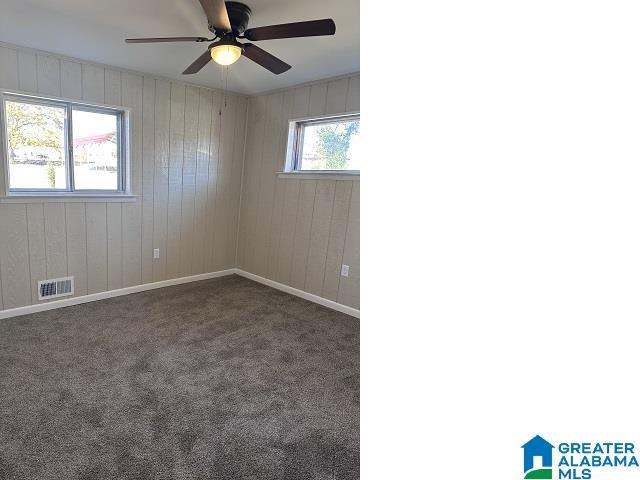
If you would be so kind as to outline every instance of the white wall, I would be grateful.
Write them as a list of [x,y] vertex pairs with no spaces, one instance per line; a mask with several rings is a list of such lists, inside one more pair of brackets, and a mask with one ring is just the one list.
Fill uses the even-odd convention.
[[[340,180],[279,178],[276,173],[283,170],[286,152],[288,120],[317,115],[359,112],[359,73],[346,77],[318,82],[251,98],[249,104],[247,139],[238,250],[238,266],[245,270],[351,307],[359,308],[359,178]],[[350,265],[349,278],[339,276],[342,263]]]
[[[0,43],[0,88],[126,107],[132,109],[132,184],[137,200],[132,203],[88,202],[0,203],[0,310],[38,303],[37,280],[75,275],[76,296],[172,278],[232,268],[235,264],[237,225],[245,136],[247,97],[228,95],[226,106],[221,93],[213,90],[12,46]],[[152,259],[153,248],[161,248],[161,259]]]

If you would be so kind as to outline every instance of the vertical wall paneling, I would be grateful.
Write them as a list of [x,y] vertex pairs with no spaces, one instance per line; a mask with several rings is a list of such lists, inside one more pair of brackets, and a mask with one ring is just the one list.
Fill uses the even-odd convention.
[[45,240],[46,265],[48,278],[57,278],[67,276],[66,225],[65,203],[44,203],[44,210]]
[[153,281],[153,238],[154,216],[154,194],[155,172],[155,79],[145,76],[143,80],[143,101],[142,124],[142,220],[141,256],[142,283],[148,283]]
[[27,216],[27,222],[29,263],[31,294],[31,303],[38,303],[38,298],[37,281],[48,279],[47,272],[46,247],[44,217],[44,205],[40,203],[38,204],[26,204]]
[[131,184],[132,192],[137,195],[141,195],[143,182],[142,174],[143,170],[142,156],[143,142],[143,78],[139,75],[128,73],[122,73],[122,106],[126,107],[130,109],[130,128],[131,132],[130,145],[131,164],[130,166]]
[[74,276],[75,288],[74,294],[77,296],[87,294],[88,290],[87,281],[87,239],[86,216],[86,208],[84,203],[74,203],[66,203],[66,225],[67,247],[67,267],[68,275]]
[[212,104],[214,98],[211,91],[201,89],[199,95],[198,120],[197,153],[196,161],[194,211],[193,251],[191,273],[196,274],[205,272],[205,245],[208,245],[207,238],[208,206],[208,187],[210,164],[212,163],[213,149],[217,150],[217,142],[212,145],[212,123],[213,115],[217,115],[217,102]]
[[[285,197],[287,214],[291,215],[290,220],[285,222],[287,232],[291,231],[291,240],[285,235],[280,244],[283,249],[290,245],[290,251],[278,252],[281,259],[280,274],[283,282],[290,284],[300,289],[304,289],[309,238],[313,211],[313,202],[315,198],[316,182],[309,180],[296,182],[300,183],[297,188],[298,192],[297,196],[291,193]],[[292,118],[300,118],[307,116],[309,112],[311,93],[311,86],[305,86],[294,89],[294,102]],[[295,205],[290,205],[288,201],[295,201]]]
[[309,109],[308,114],[311,115],[322,115],[325,111],[326,102],[327,98],[327,83],[319,83],[311,86],[310,93]]
[[[286,219],[279,254],[280,261],[279,270],[280,278],[285,282],[303,290],[306,270],[306,263],[313,205],[313,201],[315,197],[316,182],[311,180],[301,181],[295,181],[300,184],[296,187],[297,195],[291,191],[291,182],[287,182],[289,189],[289,194],[285,196]],[[295,88],[292,118],[301,118],[308,115],[311,95],[311,86]],[[290,251],[283,250],[290,244]],[[289,201],[295,202],[292,206]],[[286,236],[290,233],[291,237]]]
[[350,266],[349,277],[339,277],[339,288],[337,302],[357,308],[360,307],[359,293],[360,273],[360,182],[356,181],[353,185],[353,189],[350,202],[349,214],[342,263]]
[[229,222],[230,211],[229,199],[232,168],[236,109],[236,102],[234,98],[228,98],[222,102],[222,108],[224,120],[221,125],[217,175],[218,180],[215,192],[215,202],[213,234],[213,262],[209,270],[215,271],[230,267],[225,263],[228,256],[227,241],[230,227]]
[[[237,266],[246,270],[351,306],[359,307],[359,179],[338,180],[279,178],[276,173],[283,169],[289,119],[359,110],[359,78],[358,74],[248,98],[220,92],[86,62],[0,43],[0,86],[29,93],[56,96],[105,105],[124,106],[130,110],[130,186],[136,198],[133,202],[80,201],[0,204],[0,308],[10,308],[37,303],[37,280],[73,274],[75,281],[75,296]],[[348,278],[339,276],[342,263],[351,266]],[[160,259],[153,260],[153,248],[160,248]]]
[[232,233],[236,226],[236,219],[237,213],[233,212],[235,189],[233,180],[234,164],[234,150],[236,143],[236,136],[242,134],[237,128],[236,118],[240,115],[238,98],[229,97],[228,102],[228,110],[225,122],[231,124],[230,132],[224,132],[222,137],[223,159],[224,157],[222,173],[220,178],[223,186],[223,194],[221,198],[224,203],[222,230],[220,232],[218,243],[220,246],[219,251],[219,255],[215,264],[220,266],[220,269],[230,268],[235,266],[235,249],[227,240],[234,235]]
[[60,68],[61,92],[62,97],[66,98],[79,100],[82,99],[82,66],[80,63],[66,60],[61,60]]
[[281,234],[281,230],[283,218],[284,200],[284,192],[286,183],[286,179],[277,178],[275,186],[274,199],[272,209],[271,223],[268,236],[264,240],[267,244],[267,265],[266,276],[269,278],[275,278],[277,269],[279,245]]
[[153,260],[153,280],[158,281],[166,279],[167,248],[167,226],[169,167],[169,144],[171,109],[171,83],[166,80],[156,80],[155,107],[155,163],[154,186],[154,205],[153,248],[160,249],[160,258]]
[[185,107],[185,85],[172,81],[171,88],[171,104],[169,158],[169,170],[168,174],[169,188],[167,210],[167,236],[166,257],[167,261],[166,272],[167,278],[174,278],[180,276],[181,209],[182,205],[182,180],[184,141]]
[[207,194],[206,198],[207,206],[207,211],[211,213],[205,217],[205,243],[203,259],[203,270],[206,271],[212,267],[213,263],[214,246],[210,239],[214,239],[214,230],[217,219],[216,216],[216,204],[219,179],[218,174],[220,159],[220,143],[222,127],[222,116],[224,104],[223,96],[218,93],[214,93],[212,101],[212,109],[210,137],[210,155],[208,167]]
[[319,180],[317,188],[312,221],[305,284],[305,290],[316,295],[321,295],[324,276],[324,271],[326,260],[330,229],[330,225],[333,212],[334,195],[336,186],[336,181],[326,180]]
[[[245,161],[238,247],[238,265],[245,270],[350,306],[359,306],[359,212],[354,210],[359,208],[359,179],[345,178],[337,180],[284,177],[278,178],[276,173],[282,170],[286,154],[288,121],[292,119],[359,111],[359,75],[354,75],[292,88],[284,91],[251,98],[249,104]],[[340,270],[343,263],[350,266],[349,277],[340,277]],[[283,102],[276,101],[283,95]]]
[[104,103],[105,85],[105,69],[91,64],[86,64],[82,63],[82,80],[83,100],[99,103]]
[[180,277],[191,275],[193,259],[194,231],[195,199],[198,147],[198,126],[200,91],[197,87],[187,86],[185,94],[184,137],[182,173],[182,191],[180,224],[181,238],[180,245],[179,268]]
[[[107,218],[107,290],[122,288],[123,284],[123,263],[122,246],[123,242],[122,213],[122,204],[118,203],[108,203],[106,206]],[[104,74],[104,102],[109,105],[118,106],[122,106],[122,80],[120,71],[109,69],[105,69]]]
[[294,238],[300,193],[301,181],[296,179],[292,179],[284,182],[285,184],[282,211],[282,225],[279,242],[277,256],[277,263],[275,277],[276,281],[286,284],[290,284],[291,278],[291,266],[293,257],[294,243]]
[[104,86],[105,90],[104,94],[105,104],[116,106],[121,106],[122,102],[121,100],[122,96],[121,72],[107,68],[104,73]]
[[142,283],[141,270],[141,203],[139,202],[122,204],[121,208],[122,224],[122,286],[125,287],[136,285]]
[[35,54],[29,51],[18,50],[18,69],[19,89],[23,91],[37,93],[37,79],[36,56]]
[[235,266],[237,261],[238,237],[239,227],[239,214],[242,180],[244,165],[244,159],[246,138],[247,102],[246,98],[237,98],[233,154],[229,205],[230,209],[228,214],[229,224],[227,242],[228,247],[227,251],[226,264],[231,266]]
[[0,244],[2,248],[0,252],[0,268],[2,291],[2,303],[4,309],[14,308],[30,304],[31,300],[27,224],[26,206],[22,204],[5,204],[0,206]]
[[317,185],[317,181],[313,180],[304,180],[302,183],[297,208],[296,222],[294,232],[294,242],[292,255],[291,278],[291,285],[296,288],[304,290],[305,284],[311,229]]
[[321,295],[325,298],[336,301],[338,293],[339,283],[346,233],[353,183],[348,181],[338,181],[336,185],[331,222],[329,230],[329,239],[327,250],[324,272],[324,277]]
[[124,287],[136,285],[142,283],[142,209],[143,203],[142,180],[143,117],[143,80],[141,76],[128,73],[122,73],[122,106],[130,108],[130,128],[131,132],[130,149],[130,180],[132,193],[138,196],[138,200],[134,203],[128,203],[122,204],[122,282]]
[[95,293],[107,290],[107,224],[106,203],[86,203],[86,209],[87,263],[87,271],[88,293]]
[[122,256],[122,207],[120,203],[106,203],[107,240],[107,289],[110,290],[122,288],[122,265],[123,261]]
[[242,210],[240,216],[241,224],[239,253],[238,257],[240,267],[250,271],[254,271],[253,252],[253,247],[255,236],[255,227],[257,211],[257,197],[260,179],[260,163],[262,156],[262,144],[264,137],[266,123],[264,113],[267,97],[261,96],[253,97],[249,100],[247,120],[247,126],[248,132],[245,158],[244,179]]
[[[129,108],[129,181],[135,201],[124,203],[94,199],[86,203],[76,200],[0,205],[1,235],[3,245],[19,245],[10,257],[0,254],[0,290],[0,309],[37,302],[37,280],[72,274],[76,282],[75,294],[80,295],[176,277],[211,271],[214,263],[214,242],[219,256],[215,263],[222,268],[234,267],[244,154],[247,98],[227,93],[227,106],[221,113],[222,95],[207,88],[192,86],[46,53],[0,44],[0,86],[30,93],[81,100],[91,104],[121,106]],[[160,248],[160,259],[153,260],[153,248]]]
[[266,114],[265,141],[263,145],[264,152],[262,158],[260,179],[258,195],[258,212],[257,212],[254,248],[255,273],[262,276],[267,276],[269,245],[269,234],[273,210],[276,175],[274,168],[279,147],[277,141],[266,141],[266,139],[278,139],[283,126],[281,123],[284,98],[284,94],[280,92],[268,96],[267,101]]
[[353,76],[349,78],[349,85],[347,94],[347,98],[346,111],[351,112],[360,111],[360,76]]
[[38,93],[49,95],[59,96],[61,92],[60,83],[60,62],[57,58],[46,55],[37,55],[37,83]]
[[349,78],[343,78],[328,83],[327,88],[327,98],[325,108],[325,114],[334,114],[346,112],[347,91],[348,93]]
[[311,87],[309,85],[304,87],[299,87],[294,90],[294,107],[293,118],[301,118],[307,115],[309,111]]
[[0,46],[0,87],[10,89],[19,89],[18,70],[18,54],[16,50]]
[[[267,274],[269,278],[275,278],[278,264],[278,256],[282,225],[284,220],[283,216],[284,204],[284,191],[286,183],[286,179],[276,178],[274,197],[273,212],[271,219],[271,225],[269,237],[268,253]],[[277,120],[279,127],[278,135],[279,137],[275,143],[277,147],[273,154],[272,172],[280,172],[284,170],[284,163],[286,155],[286,149],[288,133],[288,121],[293,117],[293,113],[295,102],[295,90],[289,89],[284,93],[283,106],[280,119]]]

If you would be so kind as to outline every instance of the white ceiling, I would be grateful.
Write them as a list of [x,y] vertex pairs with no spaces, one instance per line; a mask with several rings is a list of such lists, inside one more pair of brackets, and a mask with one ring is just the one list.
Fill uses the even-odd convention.
[[[195,75],[182,76],[181,72],[205,50],[207,44],[195,43],[149,44],[124,44],[125,37],[186,36],[209,36],[206,18],[198,0],[0,0],[0,41],[47,51],[91,61],[218,88],[222,87],[222,67],[212,62]],[[267,25],[332,17],[338,29],[335,36],[274,40],[255,42],[261,47],[293,66],[292,70],[276,76],[244,57],[229,68],[228,89],[236,92],[252,94],[328,77],[359,71],[359,0],[245,0],[253,12],[248,28]]]

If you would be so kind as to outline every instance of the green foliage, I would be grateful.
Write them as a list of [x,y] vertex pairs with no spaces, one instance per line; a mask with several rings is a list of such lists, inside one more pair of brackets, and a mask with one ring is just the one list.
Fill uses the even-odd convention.
[[338,170],[345,169],[348,160],[347,156],[352,136],[358,133],[359,129],[359,122],[354,121],[342,123],[322,125],[318,130],[318,136],[317,151],[322,157],[327,159],[325,169]]
[[62,109],[39,105],[10,101],[6,103],[7,109],[7,121],[8,143],[12,153],[17,148],[25,146],[36,147],[49,147],[62,150],[64,141],[61,133],[64,129],[64,113]]
[[52,162],[50,160],[47,164],[47,175],[49,184],[51,188],[55,188],[56,173]]

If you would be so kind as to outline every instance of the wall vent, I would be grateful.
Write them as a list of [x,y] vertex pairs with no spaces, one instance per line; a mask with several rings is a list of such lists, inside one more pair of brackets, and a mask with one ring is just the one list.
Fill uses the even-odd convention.
[[60,297],[64,296],[73,295],[74,291],[74,276],[62,278],[38,281],[38,286],[39,300],[42,300]]

